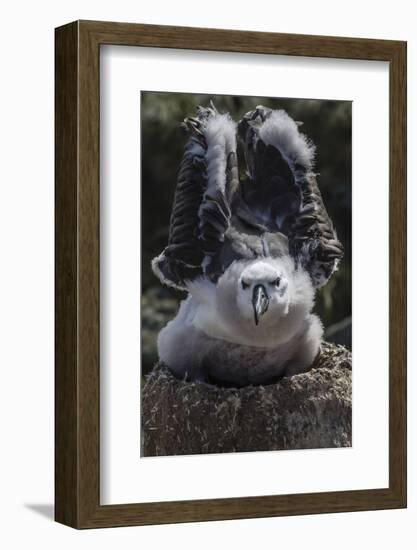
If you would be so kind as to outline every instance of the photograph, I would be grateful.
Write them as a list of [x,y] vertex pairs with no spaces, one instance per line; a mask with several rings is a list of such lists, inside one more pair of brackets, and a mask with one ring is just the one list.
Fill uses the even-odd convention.
[[209,550],[218,549],[262,550],[274,544],[295,549],[358,550],[370,543],[378,550],[414,550],[416,546],[417,491],[417,337],[417,184],[417,101],[407,101],[417,95],[417,42],[415,4],[401,0],[395,3],[350,2],[344,9],[326,0],[279,3],[261,0],[256,5],[215,0],[204,5],[182,0],[145,2],[78,0],[45,3],[3,1],[1,115],[4,154],[0,164],[2,190],[1,349],[1,459],[2,523],[0,547],[6,550],[115,550]]
[[352,445],[352,181],[352,101],[141,91],[141,246],[141,356],[138,360],[141,380],[141,457],[345,447]]

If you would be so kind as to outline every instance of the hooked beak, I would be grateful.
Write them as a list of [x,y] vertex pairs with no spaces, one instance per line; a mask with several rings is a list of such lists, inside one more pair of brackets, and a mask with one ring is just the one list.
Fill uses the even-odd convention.
[[259,284],[254,287],[253,292],[253,296],[252,301],[254,310],[254,314],[255,324],[258,325],[261,316],[268,310],[269,302],[269,297],[265,288],[263,284]]

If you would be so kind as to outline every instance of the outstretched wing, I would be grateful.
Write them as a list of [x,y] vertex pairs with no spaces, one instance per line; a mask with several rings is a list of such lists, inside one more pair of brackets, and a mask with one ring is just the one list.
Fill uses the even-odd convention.
[[152,263],[153,270],[163,283],[182,289],[186,289],[186,282],[204,274],[211,261],[223,244],[225,234],[229,226],[231,217],[230,202],[238,184],[236,149],[236,126],[228,114],[219,114],[213,105],[208,108],[199,107],[195,118],[186,118],[183,124],[189,135],[177,179],[177,185],[171,217],[168,246]]
[[308,271],[315,286],[323,286],[331,276],[343,255],[343,248],[337,237],[333,224],[326,210],[313,170],[315,147],[299,130],[296,122],[283,110],[274,111],[260,106],[253,111],[247,113],[239,123],[239,135],[243,142],[249,179],[242,189],[243,198],[255,223],[263,225],[268,231],[284,233],[288,237],[290,252],[298,263]]

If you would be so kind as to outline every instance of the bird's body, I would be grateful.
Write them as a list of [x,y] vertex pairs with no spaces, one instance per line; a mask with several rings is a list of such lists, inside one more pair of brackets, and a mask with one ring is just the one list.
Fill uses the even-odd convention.
[[239,124],[239,133],[244,143],[249,180],[240,184],[237,173],[235,126],[228,115],[221,115],[213,109],[200,109],[197,119],[185,119],[191,134],[180,171],[171,221],[170,240],[166,249],[153,263],[154,270],[163,283],[187,290],[188,296],[182,303],[176,317],[163,328],[158,337],[159,358],[180,378],[211,381],[239,386],[266,383],[279,377],[307,370],[319,351],[322,334],[321,321],[312,313],[315,289],[325,283],[336,268],[341,255],[341,248],[326,212],[311,169],[314,148],[298,130],[296,124],[282,111],[271,111],[260,107],[246,115]]
[[[180,378],[211,381],[239,386],[260,383],[305,370],[310,366],[317,354],[322,333],[322,326],[318,317],[310,313],[313,303],[313,289],[307,273],[299,271],[290,273],[291,283],[285,292],[289,298],[270,304],[257,328],[254,323],[251,308],[240,315],[239,293],[233,292],[239,273],[248,267],[264,267],[264,262],[242,262],[236,261],[216,284],[202,278],[195,281],[190,285],[188,297],[182,302],[178,314],[159,334],[158,343],[160,358]],[[280,262],[271,260],[271,268],[275,262],[280,269]]]

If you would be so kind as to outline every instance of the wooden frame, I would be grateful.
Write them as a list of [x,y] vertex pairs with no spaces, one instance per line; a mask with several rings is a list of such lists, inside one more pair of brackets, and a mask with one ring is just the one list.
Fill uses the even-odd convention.
[[[102,22],[77,21],[56,29],[56,410],[56,521],[77,528],[89,528],[320,513],[398,508],[406,507],[406,42],[250,32]],[[100,505],[99,494],[99,231],[99,53],[101,44],[108,44],[287,55],[389,61],[390,87],[390,353],[389,376],[389,488],[338,492],[118,505]]]

